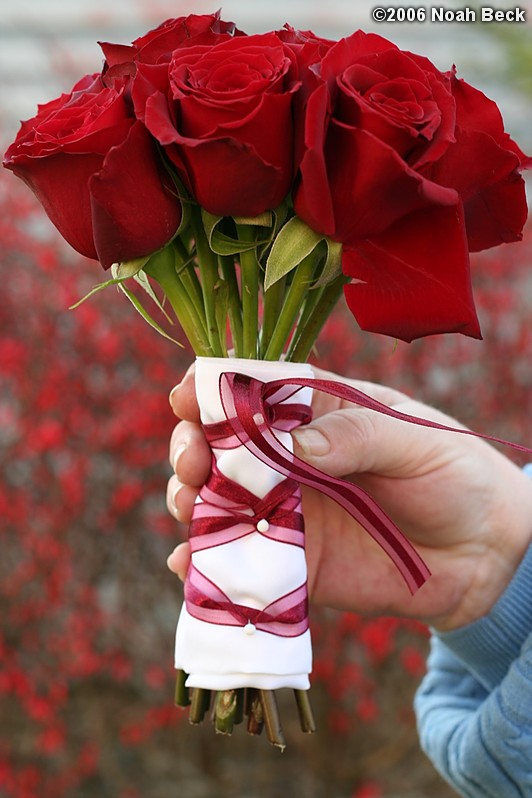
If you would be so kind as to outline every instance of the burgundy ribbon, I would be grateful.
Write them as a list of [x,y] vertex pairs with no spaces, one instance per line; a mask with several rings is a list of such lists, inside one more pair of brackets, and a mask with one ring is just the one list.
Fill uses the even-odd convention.
[[306,583],[271,603],[262,609],[253,608],[233,602],[222,590],[203,574],[192,563],[188,572],[184,592],[187,609],[190,615],[201,621],[213,624],[245,627],[251,625],[252,633],[255,629],[284,637],[294,637],[303,634],[308,628],[308,600]]
[[[193,517],[189,527],[189,539],[192,552],[228,543],[257,531],[261,534],[275,541],[304,547],[303,517],[301,511],[301,498],[299,482],[292,479],[287,479],[273,487],[264,497],[260,498],[242,486],[220,473],[213,456],[211,472],[207,481],[200,491],[201,502],[195,503]],[[263,529],[260,522],[267,522]]]
[[[234,436],[261,461],[285,476],[318,490],[334,500],[365,528],[390,557],[402,575],[413,594],[431,574],[424,562],[396,525],[369,495],[359,487],[349,482],[328,475],[297,457],[279,441],[273,431],[274,426],[279,427],[279,420],[294,411],[280,409],[291,406],[281,404],[304,387],[312,388],[401,420],[427,427],[471,435],[507,445],[530,454],[532,449],[491,436],[449,426],[394,410],[352,387],[329,380],[297,378],[265,382],[233,371],[220,374],[219,389],[225,416]],[[219,431],[222,438],[227,430],[221,426]],[[294,427],[302,422],[295,420]]]

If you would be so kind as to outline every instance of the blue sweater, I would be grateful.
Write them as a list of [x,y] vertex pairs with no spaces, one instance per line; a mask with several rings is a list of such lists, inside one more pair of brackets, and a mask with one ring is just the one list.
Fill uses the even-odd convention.
[[532,798],[532,545],[525,556],[508,587],[488,615],[467,626],[451,632],[433,634],[427,674],[417,692],[414,704],[418,722],[421,746],[441,774],[459,794],[468,798]]

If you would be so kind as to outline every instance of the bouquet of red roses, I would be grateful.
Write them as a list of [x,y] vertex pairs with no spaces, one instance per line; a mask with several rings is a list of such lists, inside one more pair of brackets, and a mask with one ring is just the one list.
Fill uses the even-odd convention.
[[295,689],[304,731],[314,729],[307,694],[311,661],[300,484],[309,484],[324,491],[357,517],[394,560],[412,591],[426,579],[427,569],[391,522],[359,488],[315,472],[292,455],[290,431],[309,419],[312,389],[327,390],[362,403],[367,400],[338,384],[314,380],[306,362],[321,328],[342,293],[361,328],[407,340],[435,333],[458,332],[480,338],[470,279],[469,253],[520,239],[527,212],[522,170],[531,163],[507,134],[496,104],[450,71],[441,73],[426,57],[402,51],[380,36],[359,31],[337,42],[290,28],[249,36],[216,14],[172,18],[129,45],[101,43],[105,61],[100,72],[81,78],[70,92],[39,107],[36,117],[24,122],[3,163],[29,185],[60,232],[73,248],[111,270],[111,277],[93,290],[117,284],[148,322],[168,338],[170,327],[154,319],[141,295],[156,305],[168,325],[177,320],[197,355],[196,382],[204,429],[213,451],[212,472],[197,501],[190,531],[192,557],[177,634],[178,703],[191,705],[191,721],[200,722],[216,692],[213,715],[217,731],[229,733],[244,707],[250,732],[257,733],[265,722],[270,742],[284,747],[273,691],[282,686]]

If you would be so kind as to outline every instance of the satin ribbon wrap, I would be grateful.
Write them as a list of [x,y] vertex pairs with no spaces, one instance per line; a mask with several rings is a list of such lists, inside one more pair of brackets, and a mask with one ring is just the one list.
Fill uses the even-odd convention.
[[[299,481],[264,463],[245,447],[226,418],[219,389],[220,375],[226,371],[244,373],[266,385],[276,378],[313,378],[312,368],[306,364],[213,358],[196,358],[196,389],[203,427],[213,455],[211,472],[196,501],[190,526],[191,563],[185,583],[185,599],[177,626],[175,665],[189,674],[186,685],[216,690],[242,687],[307,689],[313,660],[308,619],[307,569],[304,548],[304,523],[301,508],[301,490]],[[284,452],[291,452],[291,430],[311,419],[312,389],[307,386],[267,402],[271,427]]]

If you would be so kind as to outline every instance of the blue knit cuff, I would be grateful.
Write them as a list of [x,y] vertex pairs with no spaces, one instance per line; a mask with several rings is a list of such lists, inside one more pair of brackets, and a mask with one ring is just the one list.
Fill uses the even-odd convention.
[[449,632],[440,632],[432,630],[434,635],[444,643],[488,691],[492,690],[505,676],[511,664],[520,654],[521,648],[532,631],[532,544],[527,551],[511,582],[505,591],[486,616],[468,625]]

